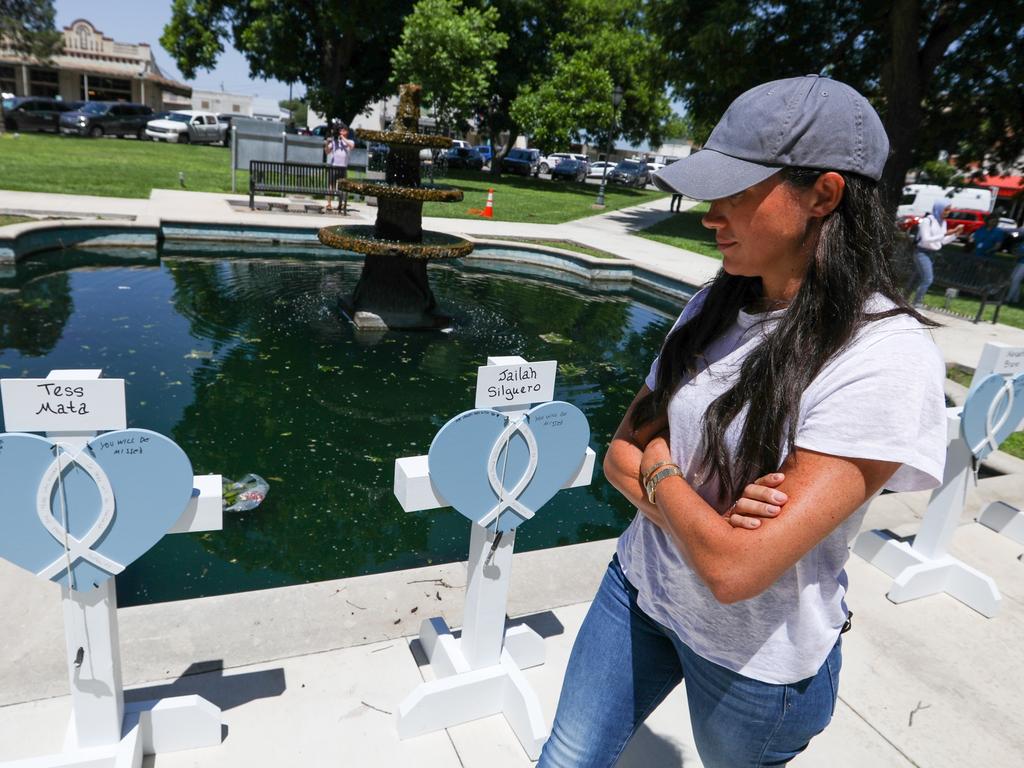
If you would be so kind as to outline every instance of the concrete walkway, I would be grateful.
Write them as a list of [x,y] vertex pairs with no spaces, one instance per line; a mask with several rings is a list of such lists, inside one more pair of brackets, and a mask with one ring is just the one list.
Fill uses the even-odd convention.
[[[442,615],[451,626],[461,626],[465,564],[455,564],[278,589],[119,610],[124,678],[131,700],[198,692],[223,708],[227,734],[220,747],[148,758],[147,766],[232,768],[287,765],[386,768],[526,768],[530,763],[503,718],[493,717],[403,742],[397,739],[393,715],[402,699],[432,672],[414,652],[420,619]],[[1017,651],[1024,640],[1024,546],[973,522],[988,501],[1000,499],[1024,509],[1024,473],[1019,462],[1000,456],[1004,473],[971,486],[951,554],[991,576],[1003,591],[1000,615],[989,620],[944,594],[896,606],[885,598],[890,578],[854,555],[849,564],[854,630],[845,636],[840,700],[832,726],[791,764],[798,767],[873,768],[1016,767],[1024,754],[1024,717],[1020,712],[1024,659]],[[0,560],[0,760],[59,751],[69,710],[58,590]],[[571,645],[615,544],[611,540],[516,555],[508,615],[532,625],[546,639],[547,663],[526,672],[550,723]],[[715,272],[719,262],[631,235],[643,223],[668,215],[668,200],[557,226],[507,224],[481,220],[431,219],[425,226],[482,237],[497,235],[570,239],[612,251],[698,285]],[[0,192],[0,210],[59,216],[115,216],[180,221],[285,225],[306,228],[324,223],[325,216],[237,211],[231,197],[163,190],[142,201]],[[699,767],[680,687],[651,716],[618,764],[627,768]],[[973,367],[985,339],[1024,345],[1024,331],[938,316],[944,326],[934,334],[947,360]],[[910,536],[919,528],[928,494],[883,495],[870,508],[865,526]],[[360,209],[349,220],[373,216]]]

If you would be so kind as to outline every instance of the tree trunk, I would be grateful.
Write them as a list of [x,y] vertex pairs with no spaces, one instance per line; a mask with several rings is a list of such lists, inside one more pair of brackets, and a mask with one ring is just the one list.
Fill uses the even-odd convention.
[[883,68],[881,80],[882,90],[887,107],[883,123],[890,141],[890,155],[881,178],[881,191],[883,206],[894,215],[901,195],[906,174],[914,163],[914,150],[922,119],[921,103],[924,91],[925,76],[921,71],[918,45],[921,13],[920,0],[894,0],[889,13],[888,28],[890,56]]

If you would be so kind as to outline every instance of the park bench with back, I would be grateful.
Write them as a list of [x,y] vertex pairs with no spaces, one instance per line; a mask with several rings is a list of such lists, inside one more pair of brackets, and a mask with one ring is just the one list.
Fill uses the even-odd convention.
[[[255,208],[255,194],[270,192],[290,194],[337,195],[337,183],[343,169],[323,164],[251,160],[249,166],[249,209]],[[342,191],[341,196],[343,212],[347,207],[347,194]]]
[[[979,308],[972,322],[979,322],[987,305],[994,305],[993,323],[997,323],[1000,310],[1007,297],[1011,274],[1014,267],[1014,260],[997,257],[978,257],[968,253],[956,253],[944,250],[932,254],[934,279],[932,285],[953,289],[980,299]],[[900,255],[898,271],[902,274],[901,283],[910,284],[910,277],[915,274],[913,265],[914,243],[911,237],[903,237],[897,251]]]

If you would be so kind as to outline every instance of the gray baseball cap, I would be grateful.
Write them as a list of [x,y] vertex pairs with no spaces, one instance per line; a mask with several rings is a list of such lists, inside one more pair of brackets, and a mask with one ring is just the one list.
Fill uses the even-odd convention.
[[703,149],[664,168],[653,176],[653,182],[662,190],[679,193],[695,199],[712,200],[730,196],[766,179],[784,167],[791,166],[854,172],[879,181],[888,155],[889,141],[878,115],[865,98],[850,86],[825,77],[810,75],[769,82],[750,89],[734,100],[715,127]]

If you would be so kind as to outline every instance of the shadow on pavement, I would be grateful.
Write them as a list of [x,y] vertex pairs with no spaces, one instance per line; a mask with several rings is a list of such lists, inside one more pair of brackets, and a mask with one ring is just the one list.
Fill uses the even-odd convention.
[[166,684],[150,686],[125,691],[125,702],[147,701],[196,694],[206,699],[224,711],[232,709],[258,699],[280,696],[287,689],[284,670],[280,668],[229,675],[225,675],[222,660],[191,664],[176,681]]

